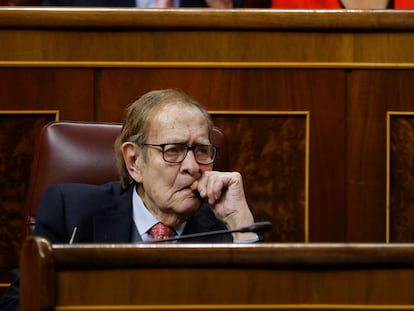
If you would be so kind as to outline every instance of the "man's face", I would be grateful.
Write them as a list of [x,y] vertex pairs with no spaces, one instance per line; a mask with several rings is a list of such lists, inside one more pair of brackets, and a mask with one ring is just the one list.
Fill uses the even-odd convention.
[[[142,178],[138,191],[145,205],[159,220],[168,225],[175,225],[188,219],[200,206],[201,201],[198,193],[191,190],[190,186],[195,180],[199,179],[204,171],[212,169],[212,164],[206,165],[201,165],[196,162],[193,151],[189,151],[183,162],[176,164],[164,162],[160,147],[147,147],[147,155],[145,160],[141,151],[138,163]],[[195,107],[190,107],[182,105],[167,105],[160,110],[150,122],[147,144],[183,143],[189,146],[209,143],[207,124],[201,112]]]

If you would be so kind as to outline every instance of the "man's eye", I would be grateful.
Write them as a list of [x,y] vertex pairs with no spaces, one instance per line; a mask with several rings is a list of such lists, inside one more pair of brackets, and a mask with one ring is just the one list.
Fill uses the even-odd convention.
[[166,147],[165,145],[164,152],[171,154],[183,152],[182,151],[183,148],[181,146],[173,145],[167,145]]
[[197,153],[201,155],[205,155],[210,153],[209,148],[205,146],[198,146],[197,151]]

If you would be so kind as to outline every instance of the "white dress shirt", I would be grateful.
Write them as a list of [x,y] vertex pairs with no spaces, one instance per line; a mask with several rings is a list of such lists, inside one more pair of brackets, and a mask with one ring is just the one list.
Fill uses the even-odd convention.
[[[136,7],[147,8],[154,8],[156,0],[135,0],[136,2]],[[180,5],[180,1],[178,0],[172,0],[173,6],[174,7],[179,7]]]
[[[152,239],[148,232],[149,229],[159,222],[148,210],[143,203],[142,199],[138,194],[136,190],[136,186],[134,186],[132,202],[133,208],[133,220],[140,235],[143,241],[151,241]],[[186,223],[183,223],[174,227],[175,232],[177,233],[176,236],[180,236],[183,233]]]

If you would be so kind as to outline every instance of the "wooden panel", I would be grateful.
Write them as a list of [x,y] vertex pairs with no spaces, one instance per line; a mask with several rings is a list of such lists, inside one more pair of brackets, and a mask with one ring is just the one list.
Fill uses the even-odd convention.
[[[353,61],[365,63],[374,62],[382,62],[386,61],[392,63],[398,63],[413,62],[412,53],[410,53],[410,49],[414,48],[413,33],[411,32],[400,32],[396,33],[392,31],[386,31],[385,29],[374,35],[369,31],[356,34],[353,38]],[[395,48],[405,46],[405,48]],[[408,46],[404,45],[408,42]]]
[[15,112],[5,112],[0,111],[0,165],[0,205],[0,268],[9,268],[17,265],[25,224],[23,214],[23,208],[28,182],[28,177],[30,173],[30,167],[35,146],[35,142],[42,126],[58,118],[57,112],[49,111],[29,111],[25,114],[23,111]]
[[389,146],[390,150],[389,163],[389,238],[390,242],[407,242],[414,239],[414,224],[413,201],[414,203],[413,163],[412,159],[414,152],[414,112],[407,114],[396,112],[389,115],[389,132]]
[[345,195],[344,180],[346,172],[345,159],[345,138],[346,132],[345,121],[345,87],[346,75],[344,71],[330,70],[317,70],[303,85],[291,87],[293,91],[304,95],[303,101],[312,101],[312,106],[310,114],[310,185],[309,241],[314,242],[346,242],[344,217],[347,207],[347,199]]
[[199,101],[209,110],[232,110],[303,111],[328,99],[332,101],[338,98],[336,89],[327,88],[322,90],[313,87],[310,81],[322,80],[330,86],[336,85],[342,77],[342,71],[322,70],[307,70],[236,68],[220,68],[220,63],[216,63],[216,68],[196,68],[179,68],[143,68],[117,69],[105,68],[100,71],[97,95],[99,99],[97,106],[97,120],[104,121],[121,121],[124,109],[137,98],[152,89],[171,88],[181,89]]
[[[383,241],[387,240],[386,223],[386,151],[387,135],[386,120],[388,111],[414,111],[414,91],[412,84],[414,77],[414,72],[407,70],[358,70],[348,73],[347,118],[347,165],[348,169],[347,184],[347,193],[348,203],[346,220],[347,224],[347,241]],[[407,241],[407,236],[403,237],[395,232],[402,230],[401,221],[413,222],[414,218],[410,217],[406,219],[398,217],[391,222],[390,232],[393,232],[391,242],[402,242]],[[393,134],[395,147],[394,151],[395,161],[400,157],[396,156],[404,149],[404,144],[398,143],[398,135],[403,135],[398,126]],[[399,175],[409,174],[409,166],[401,166],[399,170],[390,172],[395,178]],[[398,191],[399,182],[395,181],[394,191]],[[392,163],[398,166],[397,161]]]
[[[35,143],[41,127],[48,122],[56,119],[56,115],[59,111],[61,118],[76,120],[93,120],[93,70],[89,69],[53,68],[0,68],[0,176],[1,180],[0,195],[0,271],[4,272],[18,265],[18,256],[21,246],[22,231],[24,227],[23,208]],[[9,277],[3,272],[0,277],[0,281],[7,282]]]
[[62,119],[79,120],[93,120],[94,84],[94,73],[92,69],[70,68],[0,68],[0,110],[59,110]]
[[[238,33],[236,37],[233,31],[184,31],[154,30],[150,32],[140,29],[124,32],[100,31],[78,32],[80,31],[48,32],[31,29],[27,30],[13,29],[6,32],[0,30],[0,40],[8,43],[0,52],[1,62],[23,62],[27,60],[41,62],[57,61],[62,62],[153,62],[157,61],[180,62],[212,62],[216,61],[225,62],[276,62],[345,63],[350,64],[355,62],[364,63],[414,63],[414,56],[405,49],[394,49],[395,46],[407,46],[407,49],[413,49],[414,33],[388,33],[381,36],[374,36],[367,34],[352,34],[336,32],[332,35],[322,35],[316,31],[310,32],[293,31],[283,32],[265,32],[256,30]],[[261,41],[272,43],[263,48]],[[22,48],[26,53],[15,53]],[[231,45],[232,49],[220,47]],[[75,45],[83,48],[72,49]],[[251,42],[259,42],[253,46]],[[199,40],[201,35],[204,40]],[[43,48],[48,45],[48,49]]]
[[[307,49],[306,56],[307,61],[317,62],[326,60],[352,62],[352,54],[347,52],[347,47],[352,45],[352,39],[349,35],[337,34],[339,38],[323,37],[317,34],[307,34],[299,32],[275,33],[267,33],[255,31],[242,32],[235,36],[233,31],[222,31],[218,32],[206,31],[183,31],[156,30],[151,32],[139,30],[118,33],[110,31],[103,32],[99,31],[80,32],[76,31],[56,32],[48,32],[32,30],[13,30],[7,33],[0,32],[0,41],[8,40],[8,45],[4,47],[0,53],[2,61],[23,61],[29,59],[36,61],[119,61],[125,62],[142,61],[220,61],[224,62],[235,61],[301,61],[304,57],[303,49]],[[260,45],[251,45],[252,40],[276,42],[279,44],[268,45],[265,49]],[[14,53],[19,47],[27,51],[24,55]],[[235,48],[231,50],[219,47],[231,45]],[[47,45],[51,47],[46,50],[41,47]],[[214,53],[205,51],[212,51],[211,47],[216,47]],[[71,48],[78,45],[83,48],[77,49]],[[320,45],[327,47],[321,50]],[[198,40],[201,35],[204,40]]]
[[266,235],[266,241],[297,242],[303,242],[308,241],[308,221],[307,217],[309,204],[308,191],[308,151],[309,145],[308,134],[308,113],[292,114],[280,112],[246,113],[242,115],[236,111],[230,114],[213,113],[214,122],[229,136],[230,160],[233,169],[242,174],[246,195],[256,221],[272,221],[274,230]]
[[357,241],[366,242],[371,241],[384,242],[386,238],[385,229],[385,203],[386,193],[385,189],[386,181],[385,169],[386,151],[386,104],[393,105],[388,100],[384,92],[378,91],[391,86],[390,78],[381,71],[367,71],[361,70],[349,72],[347,79],[348,86],[347,95],[347,113],[346,162],[347,167],[346,190],[348,201],[347,212],[345,216],[347,229],[346,236],[346,241]]
[[[99,8],[73,8],[64,10],[33,10],[29,13],[18,9],[0,10],[0,27],[9,31],[0,31],[0,42],[8,42],[0,51],[0,60],[5,61],[136,61],[202,61],[313,62],[378,63],[413,62],[414,35],[413,13],[406,11],[396,13],[391,10],[371,12],[367,11],[354,12],[329,10],[308,11],[244,10],[153,10],[120,8],[111,10]],[[56,29],[65,29],[65,31],[43,31],[51,26]],[[372,29],[382,36],[372,35]],[[404,46],[404,49],[395,49],[395,46]]]
[[[52,310],[166,310],[248,310],[414,310],[414,300],[411,289],[414,284],[414,245],[354,244],[269,244],[261,243],[248,245],[222,244],[209,245],[193,244],[107,244],[51,245],[43,238],[27,240],[22,253],[22,302],[21,311]],[[174,290],[177,283],[181,286]]]
[[[60,306],[69,306],[74,304],[98,310],[104,306],[113,306],[112,310],[118,310],[116,306],[129,305],[132,310],[149,308],[173,310],[180,306],[182,311],[191,306],[191,310],[212,309],[218,305],[227,310],[256,310],[254,304],[259,309],[281,309],[318,310],[323,306],[329,310],[340,309],[336,306],[342,305],[341,310],[350,310],[356,307],[374,308],[383,305],[386,311],[404,307],[410,310],[414,309],[413,301],[410,297],[410,291],[407,287],[414,285],[414,273],[413,269],[385,270],[381,271],[372,269],[353,270],[346,267],[309,271],[309,267],[279,269],[274,267],[263,268],[251,266],[250,269],[240,268],[224,269],[220,267],[207,267],[202,269],[170,268],[157,269],[153,268],[142,269],[142,271],[114,269],[110,271],[95,270],[91,271],[63,271],[58,274],[57,291],[58,302]],[[122,293],[131,288],[136,288],[139,294],[127,295]],[[179,292],[171,290],[178,281],[181,285]],[[100,284],[100,292],[94,291],[96,284]],[[392,290],[391,285],[398,286],[398,290]],[[156,292],[152,287],[158,284]],[[384,290],[385,283],[389,291]],[[108,283],[109,278],[112,282]]]

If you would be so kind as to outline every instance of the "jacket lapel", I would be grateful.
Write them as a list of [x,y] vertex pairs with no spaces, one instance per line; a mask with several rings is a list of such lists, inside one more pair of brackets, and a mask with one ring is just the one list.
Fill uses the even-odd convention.
[[208,218],[202,217],[205,216],[201,213],[196,213],[187,223],[184,231],[183,234],[191,234],[205,232],[210,231],[211,227],[213,227],[215,223],[210,219]]
[[[187,222],[183,235],[199,233],[217,230],[223,230],[227,228],[216,219],[214,215],[209,206],[204,202],[201,207],[193,217]],[[190,242],[218,242],[223,241],[223,236],[209,236],[205,237],[188,239],[185,241]]]
[[133,186],[130,186],[127,190],[123,191],[115,198],[113,203],[102,208],[102,214],[100,215],[94,216],[93,220],[94,232],[94,242],[99,243],[106,243],[127,242],[131,242],[132,214],[132,192]]

